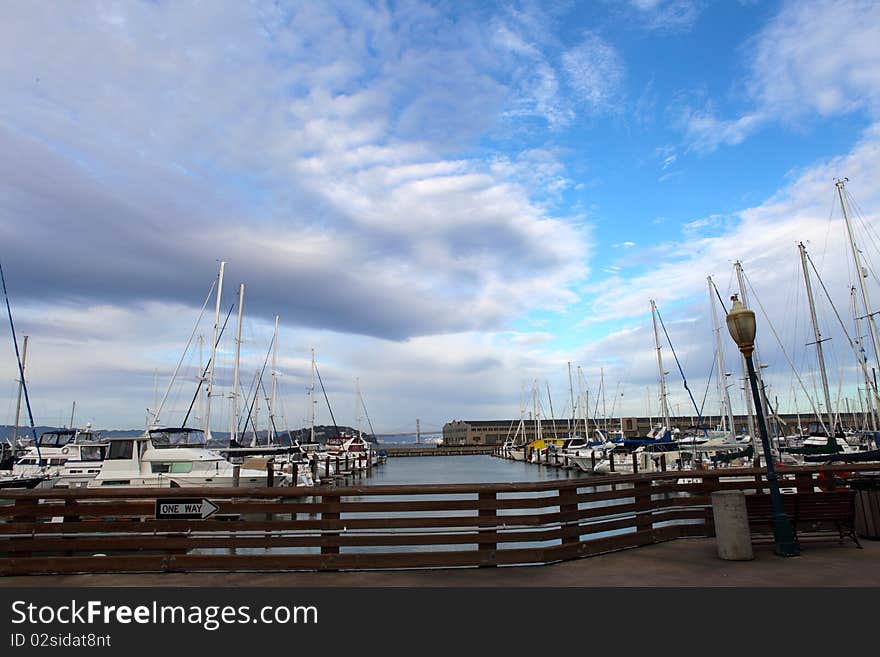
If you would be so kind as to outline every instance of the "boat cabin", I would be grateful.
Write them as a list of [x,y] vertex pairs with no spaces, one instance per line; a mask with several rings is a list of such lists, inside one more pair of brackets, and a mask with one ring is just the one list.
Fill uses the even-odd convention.
[[153,447],[158,449],[177,448],[202,448],[206,447],[206,440],[204,431],[196,429],[181,427],[165,428],[150,429],[148,433]]
[[41,448],[46,447],[62,447],[75,441],[77,433],[74,429],[68,429],[64,430],[59,430],[47,431],[41,434],[38,439],[38,444]]

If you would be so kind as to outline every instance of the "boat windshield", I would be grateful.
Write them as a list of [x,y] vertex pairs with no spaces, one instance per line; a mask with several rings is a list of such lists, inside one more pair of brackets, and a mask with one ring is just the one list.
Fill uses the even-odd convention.
[[75,431],[52,431],[41,434],[38,440],[39,447],[58,447],[66,445],[74,440],[75,436]]
[[156,448],[197,447],[205,447],[206,443],[204,432],[198,429],[176,428],[174,429],[164,429],[152,430],[149,432],[152,444]]

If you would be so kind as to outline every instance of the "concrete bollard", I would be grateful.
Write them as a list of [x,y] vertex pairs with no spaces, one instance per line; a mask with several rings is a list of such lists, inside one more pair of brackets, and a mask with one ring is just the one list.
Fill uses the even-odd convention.
[[736,490],[716,491],[711,494],[717,549],[719,558],[726,560],[750,560],[754,558],[752,546],[744,492]]

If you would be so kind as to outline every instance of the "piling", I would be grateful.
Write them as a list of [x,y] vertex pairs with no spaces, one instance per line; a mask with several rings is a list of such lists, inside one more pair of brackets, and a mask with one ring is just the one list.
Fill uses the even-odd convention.
[[745,497],[743,492],[739,490],[726,490],[711,493],[712,506],[718,555],[723,560],[750,560],[754,558],[752,549],[750,532]]

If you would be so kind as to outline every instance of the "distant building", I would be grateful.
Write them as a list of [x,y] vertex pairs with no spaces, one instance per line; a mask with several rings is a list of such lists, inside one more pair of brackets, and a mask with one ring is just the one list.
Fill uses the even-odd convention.
[[[454,420],[446,423],[442,430],[442,444],[446,446],[460,446],[464,445],[485,446],[501,445],[507,438],[513,438],[520,424],[520,419],[500,420]],[[646,435],[649,430],[659,422],[657,417],[625,417],[593,420],[589,422],[591,436],[595,437],[595,429],[600,428],[616,436],[622,427],[625,437],[632,438]],[[573,427],[571,419],[541,419],[540,432],[545,437],[567,438],[572,433],[584,436],[583,420],[576,421]],[[775,430],[779,435],[789,435],[797,432],[798,416],[794,414],[781,414],[771,422],[771,432]],[[838,420],[842,426],[863,429],[864,419],[862,413],[841,413]],[[672,426],[683,431],[696,428],[698,418],[694,416],[671,417]],[[537,423],[531,419],[524,419],[522,432],[527,442],[537,437]],[[702,424],[707,429],[715,429],[719,424],[719,416],[704,416]],[[747,431],[748,422],[746,416],[738,415],[733,418],[738,432]],[[805,428],[813,420],[812,416],[800,414],[800,424]]]

